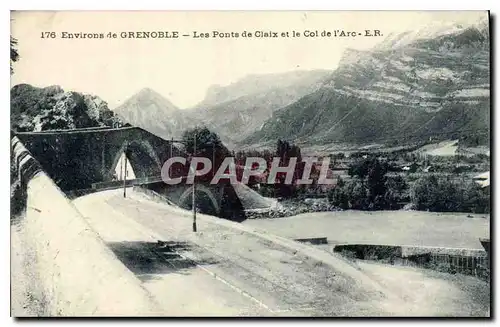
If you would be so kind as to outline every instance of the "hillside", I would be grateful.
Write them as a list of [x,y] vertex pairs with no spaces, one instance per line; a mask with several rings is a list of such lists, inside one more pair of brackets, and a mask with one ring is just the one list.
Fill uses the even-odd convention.
[[260,128],[267,119],[271,118],[273,112],[294,102],[303,96],[317,90],[321,84],[331,73],[330,71],[318,70],[316,71],[299,71],[280,74],[258,75],[251,75],[225,87],[213,86],[208,90],[206,98],[198,105],[189,111],[189,115],[196,120],[200,121],[219,134],[222,140],[228,143],[237,142],[242,140]]
[[11,88],[11,129],[18,131],[38,131],[60,129],[68,129],[105,126],[113,126],[122,125],[123,123],[108,107],[107,103],[97,96],[70,91],[66,92],[59,86],[51,86],[43,88],[34,87],[28,84],[19,84]]
[[131,97],[118,107],[114,109],[115,113],[124,120],[131,124],[142,128],[154,134],[167,139],[179,137],[182,133],[191,123],[184,113],[164,97],[153,90],[148,88],[145,88],[140,91]]
[[321,88],[273,114],[260,130],[244,140],[241,144],[253,144],[274,141],[279,138],[305,142],[311,144],[348,143],[359,144],[380,143],[393,144],[442,138],[459,138],[473,144],[488,144],[490,119],[490,78],[488,25],[483,22],[475,26],[463,27],[453,26],[448,34],[441,30],[437,34],[425,33],[413,35],[406,33],[399,37],[392,36],[371,51],[349,50],[345,52],[337,70],[324,83]]

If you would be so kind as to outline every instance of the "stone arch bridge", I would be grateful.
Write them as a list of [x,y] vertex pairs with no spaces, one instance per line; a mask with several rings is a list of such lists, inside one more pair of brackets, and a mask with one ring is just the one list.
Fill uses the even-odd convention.
[[[114,172],[119,159],[128,146],[128,158],[138,178],[142,178],[160,175],[162,165],[170,156],[170,148],[171,142],[163,139],[138,127],[125,127],[123,128],[93,128],[70,130],[34,132],[24,132],[14,133],[27,149],[59,187],[65,192],[75,190],[90,189],[94,183],[110,182],[114,180]],[[185,156],[179,148],[174,146],[173,155]]]
[[[176,204],[189,207],[191,202],[190,185],[181,184],[172,186],[168,186],[161,181],[161,168],[164,162],[171,156],[186,156],[183,150],[170,142],[138,127],[108,128],[101,127],[70,130],[31,132],[11,132],[13,153],[17,151],[16,144],[22,143],[24,151],[28,151],[60,189],[68,195],[83,194],[101,189],[111,185],[119,187],[122,183],[114,178],[115,169],[126,147],[127,157],[134,171],[136,179],[132,184],[146,185],[150,189],[167,196]],[[205,198],[211,207],[210,212],[215,215],[224,215],[224,211],[232,211],[243,208],[230,184],[212,185],[206,183],[197,188],[197,197]],[[20,174],[23,174],[22,160],[23,154],[13,154]]]

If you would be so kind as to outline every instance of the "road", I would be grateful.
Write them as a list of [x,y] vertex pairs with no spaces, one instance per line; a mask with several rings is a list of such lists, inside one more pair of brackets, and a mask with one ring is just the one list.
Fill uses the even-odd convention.
[[126,199],[118,189],[93,194],[74,200],[74,204],[120,259],[142,282],[144,286],[170,315],[177,316],[337,316],[367,316],[390,314],[381,307],[380,294],[362,290],[351,277],[345,275],[327,265],[319,263],[297,251],[220,223],[218,218],[198,214],[198,233],[192,233],[192,220],[189,212],[152,201],[141,194],[128,192]]
[[405,316],[489,316],[489,283],[463,276],[452,277],[442,273],[430,273],[424,270],[351,262],[317,247],[301,244],[246,224],[241,224],[201,214],[197,215],[198,232],[192,232],[192,216],[190,212],[157,202],[140,193],[136,193],[129,189],[125,199],[121,190],[104,191],[79,198],[72,202],[119,258],[137,277],[168,316]]

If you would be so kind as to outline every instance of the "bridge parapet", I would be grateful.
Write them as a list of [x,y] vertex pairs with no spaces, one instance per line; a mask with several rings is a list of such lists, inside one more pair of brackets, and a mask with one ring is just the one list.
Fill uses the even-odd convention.
[[51,316],[116,316],[124,313],[140,316],[155,316],[163,314],[158,305],[141,286],[139,280],[116,257],[99,236],[88,224],[86,220],[49,177],[18,138],[13,138],[11,143],[13,158],[18,165],[18,172],[26,197],[26,209],[23,221],[28,247],[34,249],[35,255],[33,266],[36,270],[43,295],[47,302],[47,314]]
[[30,179],[34,177],[36,174],[42,170],[42,168],[38,161],[34,158],[21,141],[16,137],[11,138],[11,147],[12,155],[11,159],[15,165],[17,172],[17,179],[19,180],[21,188],[25,188]]

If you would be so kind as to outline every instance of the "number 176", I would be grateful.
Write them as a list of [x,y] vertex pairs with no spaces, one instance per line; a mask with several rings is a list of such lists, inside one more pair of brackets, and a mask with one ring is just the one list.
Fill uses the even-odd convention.
[[56,38],[56,33],[54,32],[41,32],[41,37],[42,39],[47,38]]

